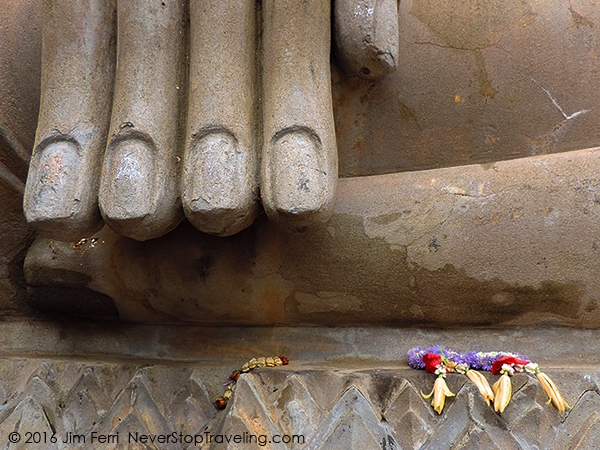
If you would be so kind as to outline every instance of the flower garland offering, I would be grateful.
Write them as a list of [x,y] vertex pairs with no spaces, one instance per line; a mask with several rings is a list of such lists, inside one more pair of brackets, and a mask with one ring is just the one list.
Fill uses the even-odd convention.
[[[446,373],[464,373],[477,386],[480,393],[488,405],[493,401],[495,412],[502,413],[510,402],[512,394],[512,386],[510,377],[516,373],[524,372],[535,375],[549,398],[548,403],[552,403],[558,411],[563,412],[570,407],[564,399],[556,386],[548,376],[539,370],[538,365],[530,361],[525,357],[516,353],[500,352],[468,352],[463,355],[440,346],[427,348],[416,347],[408,351],[408,364],[415,369],[424,369],[439,376],[432,391],[428,396],[422,394],[425,399],[434,395],[434,399],[431,404],[439,415],[443,409],[445,397],[454,396],[448,388],[444,380]],[[496,383],[490,388],[486,378],[477,370],[488,371],[500,377]]]
[[408,353],[408,361],[410,366],[416,369],[424,369],[428,372],[435,374],[437,378],[430,394],[426,395],[421,392],[422,397],[428,399],[433,395],[431,405],[438,414],[442,413],[445,403],[446,397],[453,397],[456,395],[450,391],[445,380],[447,373],[455,372],[459,366],[463,364],[461,355],[457,353],[440,346],[441,347],[422,348],[418,348],[411,349]]
[[512,388],[509,377],[517,373],[523,372],[535,375],[549,398],[548,404],[551,403],[558,411],[563,412],[570,407],[563,397],[553,381],[544,373],[540,371],[538,364],[532,362],[527,358],[521,355],[515,353],[501,352],[468,352],[467,359],[473,358],[473,364],[480,365],[483,370],[489,370],[491,373],[502,376],[494,385],[494,391],[499,398],[495,404],[495,410],[501,413],[510,401],[512,393]]
[[289,359],[283,355],[273,357],[267,357],[253,358],[242,366],[242,368],[233,372],[229,377],[229,379],[222,385],[228,387],[223,396],[217,398],[214,403],[217,409],[224,409],[232,395],[236,384],[241,374],[246,373],[256,368],[281,366],[289,364]]
[[494,410],[499,413],[502,413],[510,402],[512,395],[512,386],[510,376],[523,371],[525,366],[531,362],[520,355],[515,353],[499,352],[468,352],[465,356],[470,366],[476,369],[488,371],[496,375],[501,375],[497,382],[492,385],[493,394]]

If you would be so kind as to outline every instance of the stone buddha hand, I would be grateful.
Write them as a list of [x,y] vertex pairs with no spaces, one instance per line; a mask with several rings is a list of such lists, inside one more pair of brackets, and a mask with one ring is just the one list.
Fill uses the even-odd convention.
[[[184,214],[195,227],[206,233],[224,236],[234,234],[250,225],[263,207],[271,221],[296,234],[320,228],[332,215],[337,179],[337,155],[331,97],[330,62],[330,0],[245,0],[149,1],[53,0],[44,5],[41,106],[35,144],[24,197],[24,209],[28,222],[42,235],[69,242],[93,234],[105,223],[118,233],[141,241],[161,236],[177,226]],[[396,0],[339,0],[334,6],[337,52],[341,64],[353,74],[375,79],[395,69],[398,49],[397,7]]]

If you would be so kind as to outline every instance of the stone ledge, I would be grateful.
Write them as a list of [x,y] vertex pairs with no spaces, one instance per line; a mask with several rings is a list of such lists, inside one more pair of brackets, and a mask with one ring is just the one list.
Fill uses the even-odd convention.
[[67,358],[82,358],[104,360],[148,361],[168,363],[195,363],[199,361],[223,364],[228,361],[234,366],[253,357],[284,354],[297,364],[305,364],[313,368],[329,369],[333,366],[347,366],[359,370],[375,368],[395,368],[406,366],[406,351],[415,346],[445,345],[458,351],[476,350],[489,351],[495,350],[514,351],[525,355],[545,368],[574,368],[585,370],[600,366],[600,330],[583,330],[567,328],[541,328],[525,327],[473,329],[465,328],[448,329],[420,328],[410,329],[377,327],[349,328],[301,327],[217,327],[149,325],[120,323],[97,323],[29,320],[25,321],[0,322],[0,357]]
[[[448,385],[457,396],[448,402],[442,414],[438,416],[418,392],[431,390],[435,376],[408,368],[360,370],[341,365],[327,369],[318,369],[292,362],[285,367],[259,369],[240,377],[234,394],[225,411],[217,411],[211,401],[225,389],[220,385],[232,368],[231,364],[171,364],[47,359],[0,358],[0,440],[6,443],[10,433],[19,432],[24,441],[28,433],[47,433],[47,439],[55,433],[60,440],[43,448],[82,448],[82,435],[90,446],[92,436],[119,436],[118,442],[109,442],[101,448],[132,448],[129,434],[166,435],[173,433],[200,437],[204,440],[196,447],[177,442],[159,446],[141,445],[134,448],[261,448],[260,444],[248,445],[249,436],[302,436],[305,445],[267,445],[263,448],[343,449],[358,448],[370,449],[523,448],[591,448],[600,445],[600,425],[597,414],[600,403],[598,392],[599,367],[589,370],[548,371],[560,387],[573,408],[562,415],[545,403],[546,395],[534,379],[520,374],[513,378],[514,396],[503,415],[497,415],[484,402],[465,376],[448,375]],[[218,446],[217,435],[241,435],[245,443]],[[217,447],[206,443],[207,435],[213,435]],[[10,448],[29,448],[23,441]]]
[[[122,444],[129,432],[147,434],[228,434],[303,434],[306,446],[267,446],[263,448],[389,449],[410,448],[436,449],[451,448],[591,448],[600,445],[599,397],[600,367],[599,331],[560,328],[482,329],[458,329],[454,330],[369,328],[207,328],[192,326],[173,327],[108,323],[64,323],[33,321],[0,323],[0,439],[5,440],[11,431],[50,433],[54,429],[63,440],[70,432],[86,436],[120,434]],[[405,353],[412,346],[444,344],[460,351],[470,349],[519,351],[538,363],[551,376],[573,408],[563,415],[547,404],[545,394],[535,379],[523,374],[513,377],[514,398],[501,417],[487,407],[474,386],[462,375],[448,375],[448,385],[457,396],[448,402],[442,415],[438,416],[418,392],[431,390],[435,376],[408,368]],[[290,356],[290,366],[258,369],[242,376],[225,411],[217,411],[211,402],[225,391],[222,384],[231,372],[252,357],[282,354]],[[260,448],[248,444],[232,445],[214,448]],[[58,444],[52,448],[76,448],[75,444]],[[187,448],[177,444],[159,448]],[[102,448],[128,448],[114,445]]]

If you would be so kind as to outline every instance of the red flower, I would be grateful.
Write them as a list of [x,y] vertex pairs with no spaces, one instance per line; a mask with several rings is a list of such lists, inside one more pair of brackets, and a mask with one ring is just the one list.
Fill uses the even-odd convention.
[[442,366],[442,359],[440,355],[431,353],[426,353],[422,359],[425,364],[425,370],[429,372],[435,374],[437,369]]
[[512,366],[517,365],[525,366],[530,362],[515,357],[509,356],[502,356],[494,361],[491,368],[490,372],[499,376],[502,372],[502,368],[504,364]]

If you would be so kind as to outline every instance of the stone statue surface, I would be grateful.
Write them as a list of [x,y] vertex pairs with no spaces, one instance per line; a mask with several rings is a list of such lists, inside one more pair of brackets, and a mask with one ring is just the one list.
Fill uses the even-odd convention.
[[[4,0],[0,9],[0,407],[0,438],[19,446],[56,444],[62,448],[102,445],[142,445],[182,436],[167,448],[183,448],[197,438],[245,436],[302,436],[302,443],[285,448],[599,448],[599,339],[600,315],[600,208],[599,9],[593,0],[447,0],[224,1],[200,0]],[[459,350],[514,350],[548,369],[570,407],[563,411],[546,405],[548,391],[532,376],[520,372],[512,378],[513,399],[501,416],[488,407],[466,375],[448,373],[446,406],[439,416],[424,397],[435,376],[407,366],[407,349],[436,344]],[[253,370],[234,378],[225,412],[213,406],[227,376],[255,356],[288,354],[290,365]]]
[[[0,71],[5,102],[0,107],[3,203],[12,216],[5,216],[6,236],[19,236],[19,244],[5,254],[6,262],[21,260],[31,234],[20,219],[17,199],[25,192],[25,216],[40,235],[28,252],[24,269],[30,303],[39,308],[143,321],[254,324],[403,324],[486,325],[548,322],[587,327],[599,327],[596,255],[598,163],[599,115],[597,24],[600,17],[590,2],[480,2],[378,1],[310,1],[186,2],[46,2],[8,1],[12,17],[22,17],[24,41],[4,40],[0,47],[8,62]],[[28,149],[33,149],[28,181],[24,184]],[[184,216],[198,231],[185,224],[173,231]],[[332,13],[335,39],[330,45]]]
[[[102,220],[120,234],[140,240],[156,238],[175,228],[184,215],[201,231],[226,237],[249,226],[260,212],[259,194],[268,217],[290,231],[300,233],[323,226],[332,214],[337,178],[337,161],[329,66],[331,22],[329,1],[270,1],[266,2],[180,1],[58,1],[44,3],[41,105],[34,150],[23,205],[28,222],[42,234],[60,240],[80,240],[101,229]],[[398,49],[397,8],[394,1],[340,1],[336,7],[340,46],[346,65],[360,65],[359,74],[373,79],[395,69]]]

